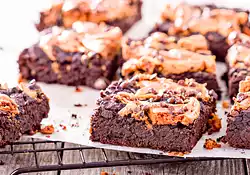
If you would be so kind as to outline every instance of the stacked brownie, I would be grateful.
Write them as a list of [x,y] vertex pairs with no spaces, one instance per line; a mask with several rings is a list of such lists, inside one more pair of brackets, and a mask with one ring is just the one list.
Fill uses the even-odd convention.
[[159,31],[164,32],[170,35],[187,36],[199,33],[205,36],[209,42],[209,47],[213,54],[216,55],[218,61],[223,61],[229,47],[227,40],[228,35],[233,31],[238,31],[250,35],[250,25],[248,16],[250,12],[237,9],[233,9],[223,8],[217,7],[213,5],[197,6],[190,5],[185,3],[181,3],[176,6],[172,4],[168,4],[162,14],[162,21],[156,25],[153,31]]
[[216,95],[213,90],[209,91],[204,84],[200,84],[191,79],[187,79],[176,82],[170,79],[156,77],[156,73],[152,75],[138,74],[129,79],[113,82],[106,90],[101,92],[101,96],[98,101],[98,106],[91,119],[91,140],[107,144],[111,144],[135,147],[143,147],[168,151],[187,152],[191,151],[206,129],[207,122],[209,118],[216,110]]
[[230,146],[238,148],[250,148],[250,134],[249,136],[250,127],[249,122],[250,124],[250,78],[248,75],[245,79],[240,82],[239,87],[239,93],[238,93],[236,98],[234,98],[234,104],[229,114],[228,113],[228,118],[227,120],[228,122],[226,139]]
[[226,56],[226,61],[228,68],[228,81],[229,95],[231,99],[237,95],[239,87],[239,82],[245,79],[246,76],[250,75],[250,37],[244,34],[235,32],[232,32],[229,37],[228,40],[230,43],[234,43],[230,49],[228,51],[227,58]]
[[79,21],[86,21],[98,23],[104,22],[110,25],[120,27],[123,32],[125,32],[136,22],[141,19],[141,10],[142,0],[103,0],[99,1],[91,0],[65,0],[58,3],[53,4],[50,8],[40,13],[40,20],[36,27],[40,31],[47,28],[57,25],[58,26],[63,26],[67,28],[70,28],[74,22]]
[[99,24],[88,22],[75,22],[72,29],[66,29],[55,26],[44,31],[41,35],[40,41],[31,47],[24,50],[20,55],[18,60],[21,77],[24,79],[35,79],[38,81],[49,83],[56,83],[68,85],[86,85],[98,89],[104,89],[111,81],[118,67],[118,59],[120,55],[122,31],[117,27],[109,26],[103,23]]
[[49,107],[48,99],[45,94],[41,91],[40,87],[33,81],[27,86],[21,84],[17,87],[9,88],[5,85],[0,85],[0,114],[1,118],[0,123],[0,138],[1,136],[0,146],[3,146],[7,144],[20,138],[21,135],[25,133],[32,133],[40,128],[40,123],[42,119],[48,117]]
[[123,65],[121,71],[121,75],[125,78],[131,77],[133,75],[139,73],[144,73],[151,74],[156,73],[160,77],[170,78],[174,80],[179,80],[187,78],[194,78],[197,82],[202,83],[206,83],[208,89],[212,89],[216,91],[220,96],[220,90],[216,78],[216,65],[215,56],[208,50],[208,46],[207,41],[204,36],[200,35],[193,35],[186,37],[179,38],[175,36],[168,36],[167,34],[160,32],[155,32],[148,37],[144,39],[140,40],[136,40],[124,39],[122,46],[122,52],[123,60],[127,61]]

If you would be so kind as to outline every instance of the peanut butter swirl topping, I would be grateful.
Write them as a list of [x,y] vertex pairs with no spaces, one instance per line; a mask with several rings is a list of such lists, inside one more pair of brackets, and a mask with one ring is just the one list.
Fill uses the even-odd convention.
[[64,27],[71,27],[74,22],[79,21],[88,21],[97,23],[116,20],[135,15],[137,13],[138,9],[139,0],[65,0],[55,4],[47,10],[41,13],[44,15],[44,23],[48,26],[55,25],[57,21],[56,20],[61,16]]
[[12,115],[10,116],[14,116],[18,114],[19,114],[18,106],[15,101],[10,98],[9,96],[4,94],[0,94],[0,111],[3,111],[8,113]]
[[232,112],[237,111],[249,109],[250,105],[250,76],[248,76],[244,79],[246,80],[241,81],[239,85],[239,92],[236,98],[234,98],[234,105],[232,106],[231,113],[234,113]]
[[200,115],[200,101],[207,101],[211,98],[204,84],[200,84],[196,82],[192,79],[181,80],[177,83],[173,82],[173,80],[164,78],[158,78],[155,74],[151,75],[145,74],[139,74],[128,80],[123,81],[120,85],[122,87],[130,86],[133,85],[134,90],[130,92],[125,91],[121,91],[115,94],[108,94],[109,98],[111,97],[114,101],[119,101],[126,106],[119,111],[119,115],[124,116],[130,115],[138,120],[142,120],[148,123],[150,119],[152,125],[163,125],[168,124],[175,125],[179,122],[185,125],[192,124],[195,119]]
[[170,36],[160,32],[155,32],[148,37],[144,40],[134,41],[129,41],[128,39],[124,39],[122,44],[123,52],[123,58],[127,60],[124,64],[122,70],[122,75],[126,77],[131,75],[132,73],[143,72],[150,74],[157,72],[159,72],[164,75],[173,74],[178,74],[182,73],[189,72],[205,71],[211,73],[215,73],[216,69],[215,56],[211,55],[210,51],[208,49],[208,45],[206,40],[204,36],[200,35],[193,35],[188,37],[184,37],[178,40],[176,37]]
[[73,24],[73,29],[68,30],[56,26],[52,28],[52,32],[41,37],[39,45],[48,56],[51,60],[55,61],[56,59],[53,53],[53,48],[58,47],[66,52],[78,52],[86,54],[90,52],[98,53],[106,59],[113,59],[114,57],[120,49],[121,45],[121,40],[122,34],[121,30],[117,27],[113,27],[103,24],[98,24],[87,22],[81,23],[83,22],[77,22]]
[[230,67],[239,68],[244,68],[249,69],[250,63],[250,47],[249,47],[245,45],[240,43],[235,43],[228,51],[228,53],[226,58],[228,63]]
[[222,36],[226,37],[233,31],[241,31],[240,26],[247,23],[248,19],[248,14],[245,12],[237,12],[232,9],[215,8],[203,7],[193,6],[185,3],[181,3],[177,5],[168,4],[165,9],[162,15],[162,20],[165,21],[169,20],[174,23],[170,26],[168,33],[172,35],[182,33],[180,34],[187,35],[193,33],[198,32],[204,35],[210,32],[219,32]]

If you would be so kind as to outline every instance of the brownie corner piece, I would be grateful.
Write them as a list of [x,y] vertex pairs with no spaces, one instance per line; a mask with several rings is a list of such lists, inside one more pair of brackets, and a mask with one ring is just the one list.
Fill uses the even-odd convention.
[[0,85],[0,114],[1,118],[0,125],[0,135],[1,137],[0,146],[4,146],[9,143],[19,139],[22,134],[27,133],[38,130],[40,127],[40,123],[42,119],[48,117],[49,108],[49,104],[47,96],[43,93],[39,86],[33,81],[29,85],[25,85],[21,83],[19,86],[13,88],[9,88],[5,85]]
[[34,79],[38,81],[49,83],[55,83],[75,86],[84,85],[97,89],[104,89],[112,80],[118,67],[118,60],[120,55],[122,31],[117,27],[110,26],[103,23],[99,24],[88,22],[75,22],[72,29],[67,29],[55,26],[42,32],[39,42],[26,49],[20,54],[18,62],[21,76],[25,79]]
[[37,31],[41,31],[45,29],[56,25],[58,26],[62,26],[66,28],[71,28],[73,23],[77,21],[81,21],[83,22],[87,21],[91,22],[100,23],[104,22],[110,25],[120,27],[124,34],[134,23],[141,19],[141,12],[142,0],[118,0],[114,1],[110,0],[106,0],[95,2],[97,1],[93,1],[77,0],[79,1],[71,0],[65,1],[60,1],[53,4],[47,9],[41,12],[40,13],[40,19],[38,24],[36,24]]
[[[151,32],[157,31],[164,32],[170,35],[174,35],[183,36],[191,35],[199,33],[206,37],[209,43],[209,48],[216,57],[216,60],[224,62],[227,51],[231,44],[227,42],[227,38],[232,31],[238,31],[250,35],[249,28],[249,11],[241,9],[218,7],[214,5],[193,5],[185,3],[179,3],[178,5],[172,4],[167,4],[164,11],[162,13],[161,21],[155,25],[155,28]],[[224,24],[229,24],[228,27]],[[178,13],[180,11],[183,13]]]
[[240,82],[239,87],[239,92],[234,100],[234,103],[228,115],[227,119],[228,125],[227,123],[226,140],[230,146],[237,148],[245,148],[250,149],[250,133],[249,135],[250,127],[249,125],[250,121],[250,78],[248,75],[245,79]]
[[181,80],[175,83],[172,79],[159,78],[154,75],[139,74],[134,76],[130,79],[114,82],[105,90],[101,92],[101,96],[97,102],[98,106],[91,118],[91,132],[90,140],[100,142],[106,144],[112,144],[133,147],[141,147],[161,150],[165,151],[190,152],[205,131],[208,119],[216,109],[216,95],[205,88],[205,85],[197,83],[192,79]]

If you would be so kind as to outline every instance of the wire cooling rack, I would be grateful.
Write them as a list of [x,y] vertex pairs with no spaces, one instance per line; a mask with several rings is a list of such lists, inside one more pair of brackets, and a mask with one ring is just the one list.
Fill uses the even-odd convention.
[[[73,147],[65,147],[65,142],[49,141],[29,139],[28,141],[20,141],[12,143],[7,150],[0,151],[0,155],[7,154],[12,154],[10,155],[19,154],[24,154],[31,153],[34,158],[35,162],[34,166],[28,167],[22,167],[15,170],[10,175],[16,175],[25,173],[53,171],[57,171],[57,174],[60,175],[62,170],[79,169],[96,168],[117,166],[140,165],[152,164],[165,163],[182,162],[195,161],[218,160],[224,159],[222,158],[187,158],[173,157],[161,155],[157,155],[141,154],[136,158],[130,156],[130,153],[126,153],[128,158],[120,160],[110,160],[105,151],[105,149],[96,148],[84,146]],[[57,164],[49,165],[41,165],[39,161],[39,153],[44,153],[46,152],[52,153],[56,153],[57,160]],[[103,160],[90,162],[85,161],[86,156],[84,156],[84,151],[88,150],[93,149],[99,150],[103,156]],[[64,151],[76,151],[79,153],[81,161],[80,163],[63,163],[64,155]],[[19,145],[33,145],[28,149],[21,149],[15,150],[14,147]],[[37,145],[40,144],[49,144],[55,145],[51,148],[46,148],[48,149],[43,148],[39,149]]]

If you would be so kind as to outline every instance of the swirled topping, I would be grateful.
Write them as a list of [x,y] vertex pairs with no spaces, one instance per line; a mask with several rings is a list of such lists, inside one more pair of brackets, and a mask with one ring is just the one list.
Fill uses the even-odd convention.
[[14,100],[9,97],[9,96],[4,94],[0,94],[0,111],[6,112],[10,114],[12,115],[10,116],[14,116],[18,114],[19,114],[18,106]]
[[164,75],[173,74],[178,74],[182,73],[189,72],[205,71],[211,73],[215,73],[216,65],[215,58],[208,49],[208,45],[206,40],[204,36],[200,35],[193,35],[188,37],[184,37],[180,39],[160,32],[155,32],[147,38],[143,40],[137,40],[131,41],[128,39],[124,39],[122,43],[122,50],[123,58],[128,61],[124,63],[122,70],[122,75],[126,77],[131,75],[132,73],[141,72],[145,72],[149,74],[153,73],[158,72]]
[[[145,74],[138,74],[130,79],[122,81],[119,86],[123,88],[130,87],[131,91],[120,91],[116,93],[108,93],[103,95],[102,98],[107,98],[111,100],[118,101],[125,105],[119,112],[119,115],[124,116],[130,115],[138,120],[142,120],[149,124],[149,119],[153,125],[164,125],[166,124],[175,125],[179,122],[185,125],[192,124],[195,119],[200,115],[200,101],[209,101],[211,98],[205,84],[200,84],[196,82],[192,79],[181,80],[177,83],[170,79],[162,78],[158,78],[155,74],[151,75]],[[129,86],[133,85],[132,88]]]
[[239,93],[238,93],[236,98],[234,98],[234,105],[232,106],[231,113],[232,114],[235,112],[233,111],[237,111],[249,109],[250,105],[250,76],[247,76],[244,80],[239,83]]
[[122,19],[128,17],[136,15],[138,9],[138,5],[141,0],[66,0],[60,2],[53,5],[48,9],[41,13],[44,19],[44,24],[47,26],[51,26],[56,24],[58,19],[61,18],[64,27],[71,27],[74,22],[79,21],[88,21],[97,23],[111,21],[118,19]]
[[232,9],[218,8],[214,8],[194,6],[184,3],[177,4],[179,5],[168,4],[162,14],[162,21],[173,21],[167,33],[173,35],[178,34],[189,35],[190,33],[194,33],[198,32],[204,35],[210,32],[217,32],[226,38],[232,31],[241,31],[241,25],[248,23],[248,13],[244,12],[238,12]]
[[84,53],[85,55],[91,52],[98,53],[106,59],[113,59],[120,49],[122,33],[118,27],[112,27],[105,24],[98,24],[87,22],[81,23],[83,22],[77,22],[73,24],[73,29],[69,30],[55,26],[52,29],[51,33],[46,34],[42,36],[40,40],[39,45],[48,56],[51,60],[55,61],[56,59],[53,53],[53,48],[58,47],[66,52],[77,52]]
[[244,68],[248,69],[248,68],[250,65],[250,47],[249,47],[245,45],[240,43],[235,43],[228,51],[227,56],[226,58],[228,63],[230,67],[239,68]]
[[145,39],[141,40],[134,40],[130,41],[128,38],[124,37],[122,41],[122,54],[124,59],[127,60],[131,58],[139,58],[146,55],[156,56],[158,55],[160,51],[164,51],[174,49],[184,49],[195,52],[200,53],[205,53],[209,54],[211,53],[208,49],[208,45],[207,41],[205,37],[201,35],[194,35],[187,37],[180,38],[180,39],[174,36],[168,36],[167,34],[160,32],[155,32]]

